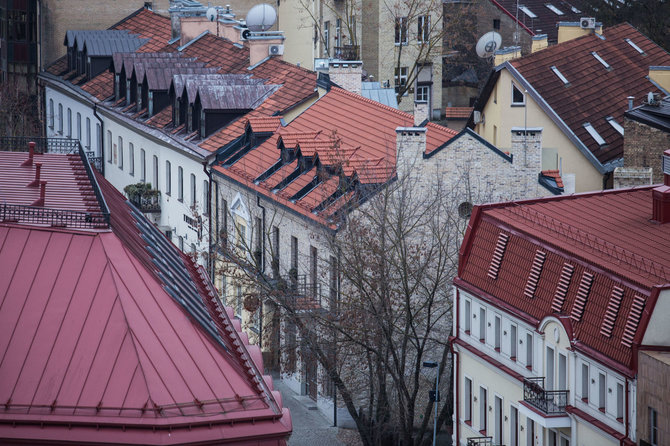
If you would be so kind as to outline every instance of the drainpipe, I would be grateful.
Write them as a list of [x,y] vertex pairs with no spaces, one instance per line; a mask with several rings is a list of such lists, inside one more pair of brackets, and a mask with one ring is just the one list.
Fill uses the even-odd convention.
[[[257,205],[262,211],[262,222],[261,245],[260,270],[264,275],[265,269],[265,252],[266,236],[265,238],[266,230],[266,208],[262,206],[260,200],[260,196],[257,195]],[[259,322],[259,340],[258,344],[262,353],[263,335],[263,303],[261,300],[260,304],[259,315],[260,324]]]
[[459,289],[455,288],[456,295],[455,304],[456,322],[454,326],[455,332],[452,338],[451,345],[451,350],[454,363],[454,381],[452,384],[454,387],[454,405],[455,403],[454,414],[455,438],[454,444],[460,445],[460,422],[459,420],[460,404],[459,379],[460,375],[460,355],[454,348],[453,342],[459,335],[460,331],[459,327],[460,321],[459,317],[460,311],[460,296]]
[[100,151],[102,174],[104,178],[105,175],[105,165],[104,140],[104,122],[98,114],[97,111],[97,103],[94,103],[93,108],[93,113],[100,123],[100,128],[101,128],[99,141],[100,143]]
[[210,276],[210,279],[213,283],[214,279],[214,264],[213,260],[212,239],[212,211],[211,207],[212,195],[211,196],[212,188],[212,174],[210,169],[208,169],[208,164],[206,160],[203,164],[203,172],[207,175],[208,179],[208,203],[206,203],[204,209],[207,213],[208,217],[208,268]]
[[622,446],[624,445],[624,440],[629,438],[629,381],[627,377],[625,379],[625,411],[624,415],[625,433],[625,439],[621,441]]

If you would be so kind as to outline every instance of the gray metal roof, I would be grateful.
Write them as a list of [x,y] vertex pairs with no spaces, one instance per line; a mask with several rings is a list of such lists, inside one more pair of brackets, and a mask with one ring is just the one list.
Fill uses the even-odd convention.
[[254,109],[279,88],[279,85],[264,85],[258,84],[256,85],[202,85],[198,86],[198,93],[203,109],[208,110],[239,110]]
[[186,88],[188,100],[191,104],[195,99],[197,92],[199,86],[212,86],[251,85],[263,84],[264,81],[259,79],[253,79],[250,75],[240,74],[193,74],[181,73],[173,76],[172,84],[176,94],[179,98],[183,93],[185,87]]
[[397,98],[394,89],[390,88],[383,88],[379,82],[362,82],[362,88],[361,95],[364,97],[394,108],[398,108]]
[[149,61],[173,59],[177,59],[181,58],[181,54],[173,53],[136,53],[133,52],[129,53],[115,53],[113,56],[113,69],[115,73],[119,73],[125,69],[126,73],[132,74],[134,70],[134,65],[136,60],[145,60]]
[[205,75],[216,73],[217,69],[204,66],[204,64],[201,65],[188,63],[178,63],[173,65],[155,64],[146,67],[145,75],[148,85],[149,90],[169,90],[173,77],[176,73],[194,75],[200,74]]
[[110,38],[117,38],[126,35],[130,35],[129,30],[67,30],[63,44],[69,47],[73,47],[77,43],[78,48],[82,48],[86,37],[91,36],[107,36]]
[[96,57],[105,56],[110,57],[117,52],[133,52],[150,40],[129,35],[124,38],[111,38],[104,37],[100,38],[94,37],[86,37],[83,49],[88,56]]

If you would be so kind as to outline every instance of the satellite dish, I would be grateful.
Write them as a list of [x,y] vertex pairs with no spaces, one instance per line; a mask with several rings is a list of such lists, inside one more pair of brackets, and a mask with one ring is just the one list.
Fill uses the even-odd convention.
[[250,9],[246,17],[246,24],[250,31],[260,32],[269,30],[275,23],[277,18],[277,14],[274,8],[268,4],[259,4]]
[[502,41],[501,35],[494,31],[490,31],[481,37],[477,43],[476,48],[477,55],[482,58],[487,58],[493,56],[496,50],[500,48]]
[[209,21],[213,21],[217,19],[218,13],[215,7],[209,7],[206,12],[206,17],[207,17]]

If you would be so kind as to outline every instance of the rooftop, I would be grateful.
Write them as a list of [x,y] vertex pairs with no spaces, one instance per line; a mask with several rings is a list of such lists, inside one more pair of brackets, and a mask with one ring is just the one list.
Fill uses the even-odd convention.
[[32,441],[45,439],[76,443],[206,444],[235,443],[251,436],[262,444],[275,444],[291,433],[291,418],[264,372],[259,348],[250,345],[230,309],[222,306],[204,270],[175,246],[100,175],[71,177],[88,164],[85,155],[49,153],[33,155],[33,166],[25,166],[29,153],[0,151],[0,165],[3,173],[0,188],[1,207],[26,204],[34,198],[23,183],[11,184],[8,180],[19,181],[39,163],[47,184],[45,204],[29,206],[33,213],[48,215],[96,207],[86,203],[91,191],[98,189],[109,210],[109,225],[81,227],[68,221],[52,222],[10,218],[0,211],[0,262],[5,272],[0,278],[0,377],[0,437]]
[[[518,17],[518,21],[522,29],[532,36],[542,34],[547,34],[547,38],[549,42],[553,43],[557,42],[558,34],[557,23],[563,21],[578,21],[584,14],[565,0],[524,0],[522,3],[515,0],[492,0],[492,3],[514,20]],[[519,8],[518,15],[516,9],[518,4]]]

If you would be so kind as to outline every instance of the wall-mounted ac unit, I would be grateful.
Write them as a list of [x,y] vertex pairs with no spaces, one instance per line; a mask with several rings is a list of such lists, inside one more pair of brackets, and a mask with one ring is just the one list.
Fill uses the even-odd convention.
[[592,18],[586,17],[584,17],[580,19],[580,28],[585,29],[595,29],[596,25],[596,21],[595,18],[591,17]]
[[270,45],[269,48],[269,54],[270,56],[279,55],[283,55],[284,51],[284,45]]
[[473,115],[474,124],[477,124],[484,123],[484,115],[482,112],[474,110]]

